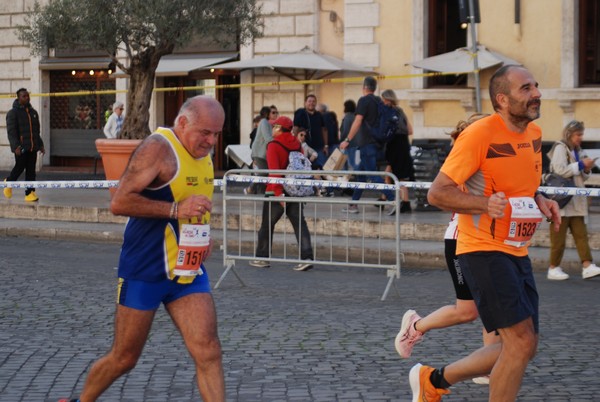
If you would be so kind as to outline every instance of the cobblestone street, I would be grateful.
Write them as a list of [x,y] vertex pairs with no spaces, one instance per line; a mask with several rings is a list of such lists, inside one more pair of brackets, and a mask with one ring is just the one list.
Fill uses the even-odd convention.
[[[399,295],[392,291],[384,303],[378,299],[386,281],[385,274],[357,269],[338,269],[318,266],[310,272],[294,272],[289,266],[275,265],[271,270],[240,266],[236,268],[248,286],[243,288],[232,274],[214,294],[218,312],[220,336],[223,348],[228,401],[410,401],[407,373],[417,361],[437,366],[464,355],[481,344],[480,322],[429,332],[408,361],[400,359],[394,350],[393,341],[405,309],[413,308],[423,315],[443,304],[453,302],[453,291],[448,274],[444,270],[406,269],[397,284]],[[109,349],[112,338],[118,245],[7,237],[2,239],[0,270],[4,279],[0,285],[0,402],[55,401],[60,397],[77,397],[91,363]],[[594,401],[600,393],[600,355],[598,344],[600,317],[594,308],[599,300],[600,278],[584,281],[578,276],[563,282],[550,282],[541,274],[536,274],[541,300],[541,335],[538,355],[529,366],[519,396],[519,401]],[[194,378],[194,368],[175,328],[162,307],[157,314],[148,344],[137,367],[113,385],[102,397],[101,401],[200,401]],[[487,401],[487,387],[470,383],[457,384],[443,401]],[[213,284],[223,270],[221,257],[216,251],[207,265]]]

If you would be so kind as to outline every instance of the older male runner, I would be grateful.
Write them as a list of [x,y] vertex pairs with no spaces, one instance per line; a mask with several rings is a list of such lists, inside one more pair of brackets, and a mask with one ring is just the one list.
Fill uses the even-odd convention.
[[[409,377],[414,401],[440,401],[443,395],[449,393],[448,387],[456,382],[491,373],[489,401],[515,401],[528,362],[536,353],[538,338],[538,296],[527,248],[530,240],[545,215],[554,222],[554,229],[558,230],[560,216],[557,204],[536,193],[542,172],[541,146],[542,142],[540,127],[531,122],[540,117],[541,95],[537,83],[529,71],[521,66],[503,66],[490,79],[490,97],[496,113],[472,124],[460,136],[429,190],[428,199],[432,205],[460,213],[457,253],[465,278],[474,297],[482,322],[488,332],[497,331],[502,339],[501,343],[483,347],[464,358],[439,369],[418,364],[411,369]],[[458,189],[464,184],[466,191]]]
[[217,101],[209,97],[197,96],[186,101],[176,118],[174,129],[160,128],[140,145],[133,155],[111,202],[111,209],[114,214],[130,216],[125,232],[118,270],[118,291],[113,345],[110,351],[92,366],[80,397],[81,402],[95,401],[117,378],[134,368],[140,356],[149,333],[156,310],[162,302],[182,336],[195,363],[199,390],[204,401],[225,401],[225,394],[220,343],[217,332],[216,314],[207,273],[202,263],[210,253],[209,226],[214,173],[212,161],[209,155],[224,124],[224,110]]

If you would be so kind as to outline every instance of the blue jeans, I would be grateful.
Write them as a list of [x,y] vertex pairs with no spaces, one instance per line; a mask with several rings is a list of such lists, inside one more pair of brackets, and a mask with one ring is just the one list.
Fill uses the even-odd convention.
[[358,147],[347,147],[345,151],[347,155],[347,163],[351,169],[351,170],[356,171],[358,171],[360,165],[356,163],[356,158],[359,153],[359,151]]
[[[262,221],[258,234],[258,242],[256,252],[256,258],[267,258],[271,256],[271,249],[275,226],[285,212],[293,228],[297,240],[299,244],[301,260],[313,259],[313,254],[310,233],[303,214],[303,204],[298,202],[285,202],[285,209],[278,201],[270,202],[266,200],[263,204]],[[276,199],[285,200],[284,198],[274,198]]]
[[318,155],[315,161],[314,162],[322,167],[324,166],[328,158],[328,155],[325,155],[325,154],[322,148],[321,150],[317,150],[317,155]]
[[[377,145],[373,143],[374,144],[368,144],[360,148],[360,156],[361,160],[357,171],[377,171],[377,157],[378,149]],[[371,183],[379,183],[384,184],[384,179],[380,176],[374,176],[361,175],[357,176],[357,181],[366,183],[369,178]],[[382,192],[386,197],[389,202],[395,200],[395,192],[388,190],[382,190]],[[356,201],[361,198],[363,190],[361,189],[355,189],[351,200]]]

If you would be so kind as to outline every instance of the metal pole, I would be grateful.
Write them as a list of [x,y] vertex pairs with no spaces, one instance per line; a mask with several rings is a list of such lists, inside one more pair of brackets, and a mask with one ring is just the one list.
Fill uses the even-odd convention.
[[474,2],[473,0],[469,0],[469,13],[468,18],[470,26],[472,39],[472,50],[473,56],[474,74],[476,90],[476,112],[481,114],[481,90],[479,70],[478,59],[477,37],[476,33],[475,20],[475,13]]

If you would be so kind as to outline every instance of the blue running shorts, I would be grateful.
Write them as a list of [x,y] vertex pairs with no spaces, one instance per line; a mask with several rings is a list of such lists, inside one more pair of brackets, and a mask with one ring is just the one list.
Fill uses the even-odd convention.
[[167,304],[187,295],[195,293],[211,293],[209,278],[204,269],[204,274],[196,277],[192,283],[188,284],[180,284],[173,280],[166,279],[158,282],[148,282],[139,280],[119,278],[118,281],[117,304],[140,310],[157,310],[161,302]]
[[514,325],[530,317],[532,318],[535,332],[539,332],[539,298],[532,270],[531,262],[528,256],[520,257],[501,252],[475,252],[459,255],[459,262],[478,309],[479,314],[486,330],[490,332]]

